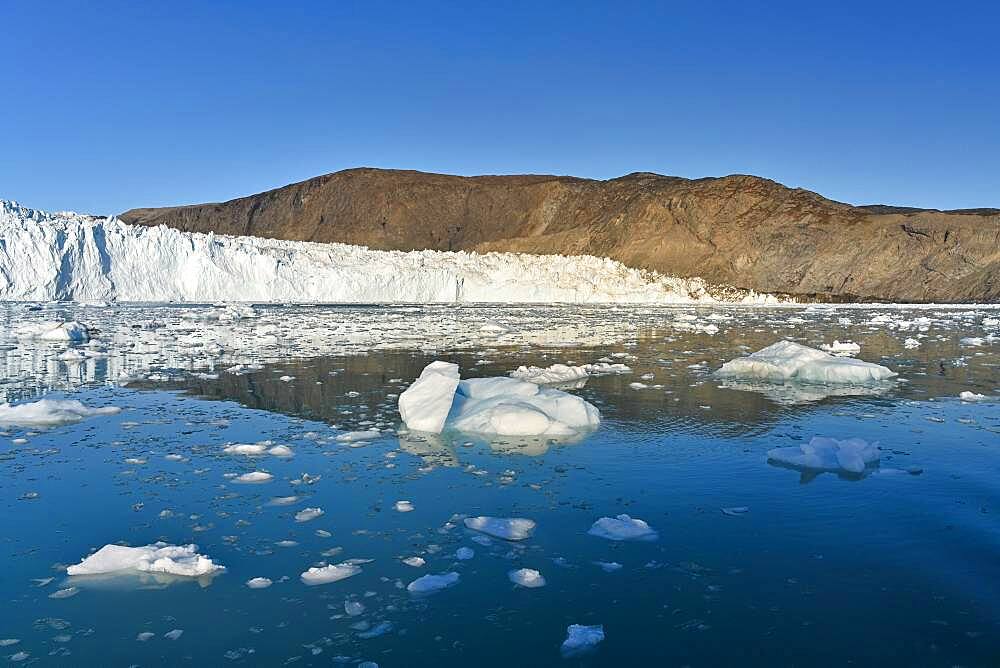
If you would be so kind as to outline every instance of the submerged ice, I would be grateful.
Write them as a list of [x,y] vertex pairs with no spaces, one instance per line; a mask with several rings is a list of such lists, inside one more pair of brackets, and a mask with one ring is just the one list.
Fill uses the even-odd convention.
[[814,437],[808,442],[798,446],[775,448],[767,452],[768,460],[780,464],[803,470],[843,472],[857,475],[863,473],[867,467],[879,461],[882,454],[878,443],[871,443],[859,438],[840,440],[824,437]]

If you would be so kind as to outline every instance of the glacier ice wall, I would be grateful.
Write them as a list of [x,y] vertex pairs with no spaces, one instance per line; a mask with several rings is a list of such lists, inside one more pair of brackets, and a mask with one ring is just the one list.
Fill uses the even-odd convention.
[[[588,256],[545,256],[521,254],[420,251],[375,251],[365,247],[181,232],[173,228],[131,226],[115,218],[104,218],[67,212],[46,213],[0,199],[0,299],[18,301],[53,300],[147,302],[207,302],[220,301],[363,303],[519,302],[622,303],[693,303],[718,301],[700,279],[681,279],[626,267],[616,261]],[[770,298],[750,293],[735,293],[735,300],[761,302]]]

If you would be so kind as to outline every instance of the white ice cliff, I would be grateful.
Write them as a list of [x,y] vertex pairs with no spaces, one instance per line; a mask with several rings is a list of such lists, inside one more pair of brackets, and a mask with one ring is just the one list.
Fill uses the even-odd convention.
[[[147,302],[209,302],[218,301],[379,303],[392,302],[436,303],[449,302],[702,303],[716,302],[700,279],[680,279],[626,267],[615,261],[588,256],[542,256],[521,254],[420,251],[375,251],[364,247],[182,232],[172,228],[127,225],[116,218],[104,218],[67,212],[46,213],[0,199],[0,300],[40,301],[53,300]],[[774,301],[768,297],[749,293],[743,301],[756,302]]]

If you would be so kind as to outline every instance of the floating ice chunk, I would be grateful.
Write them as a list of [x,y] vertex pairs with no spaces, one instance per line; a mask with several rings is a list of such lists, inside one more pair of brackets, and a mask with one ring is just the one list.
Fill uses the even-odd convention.
[[80,590],[76,586],[71,586],[71,587],[60,589],[50,594],[49,594],[48,598],[53,599],[63,599],[72,597],[78,594]]
[[293,505],[300,500],[300,496],[286,496],[282,497],[273,497],[266,505],[273,506],[282,506]]
[[883,366],[847,357],[839,357],[789,341],[780,341],[746,357],[735,359],[724,364],[715,374],[720,377],[757,378],[773,381],[784,381],[789,380],[816,383],[851,384],[862,384],[886,380],[898,376],[895,372]]
[[516,370],[509,373],[510,377],[541,385],[570,383],[587,378],[589,374],[584,366],[571,366],[563,364],[554,364],[546,368],[534,366],[521,366]]
[[721,508],[721,512],[725,515],[733,517],[739,517],[749,513],[749,507],[743,506],[738,507],[729,507]]
[[570,657],[579,655],[595,648],[605,637],[603,625],[596,625],[590,626],[574,624],[567,627],[567,636],[561,646],[561,652],[564,657]]
[[599,567],[605,572],[608,573],[617,572],[623,568],[622,564],[615,562],[594,561],[593,563]]
[[416,556],[405,558],[401,562],[409,566],[418,568],[424,566],[426,562],[422,557]]
[[464,518],[464,523],[467,528],[499,538],[512,541],[525,540],[531,536],[536,526],[534,520],[523,518],[499,518],[483,516]]
[[239,483],[250,484],[256,484],[269,482],[273,479],[273,475],[269,473],[261,471],[253,471],[239,476],[235,478],[235,481]]
[[618,375],[631,373],[632,369],[628,366],[622,363],[595,362],[597,363],[583,365],[583,369],[591,376],[604,375]]
[[820,345],[821,349],[830,353],[840,355],[851,355],[859,353],[861,349],[860,345],[856,343],[847,341],[842,343],[838,340],[834,340],[833,344],[826,344]]
[[517,585],[528,588],[536,588],[545,586],[546,580],[538,570],[527,568],[522,568],[515,570],[509,571],[508,576],[511,582]]
[[461,547],[456,550],[455,557],[459,560],[470,560],[474,557],[475,553],[473,549],[466,547]]
[[81,323],[74,321],[60,323],[56,322],[43,323],[22,327],[15,333],[18,339],[37,339],[51,341],[60,341],[78,343],[85,343],[89,341],[89,329]]
[[294,518],[296,522],[301,523],[310,521],[322,516],[325,512],[320,508],[317,507],[313,508],[305,508],[295,514]]
[[181,637],[184,632],[182,629],[174,629],[164,634],[165,638],[176,641]]
[[42,399],[36,402],[13,405],[6,403],[0,404],[0,426],[19,426],[23,427],[42,426],[53,426],[77,422],[87,418],[104,415],[118,414],[122,408],[112,406],[97,408],[89,408],[77,400]]
[[450,572],[446,573],[425,575],[413,581],[407,585],[407,591],[416,594],[428,594],[436,592],[455,585],[459,582],[461,576],[456,572]]
[[141,632],[136,636],[136,640],[140,642],[145,642],[155,637],[155,634],[151,632]]
[[447,422],[457,430],[472,433],[508,436],[534,436],[539,435],[570,436],[594,429],[600,424],[600,414],[597,408],[579,397],[556,389],[542,388],[535,384],[511,378],[485,378],[463,380],[455,397],[455,404]]
[[347,562],[343,562],[339,564],[333,564],[322,567],[311,567],[300,575],[300,578],[304,584],[311,586],[326,584],[336,582],[353,576],[362,572],[360,566],[355,563]]
[[265,442],[250,444],[230,444],[223,448],[223,453],[230,454],[255,456],[264,454],[268,450],[269,443]]
[[615,541],[637,540],[644,541],[653,541],[658,539],[658,533],[644,521],[637,518],[633,518],[626,514],[621,514],[615,518],[603,517],[594,522],[587,534]]
[[370,429],[372,430],[351,431],[338,435],[335,440],[339,442],[353,442],[371,440],[379,437],[382,435],[380,431],[376,429]]
[[186,577],[199,577],[220,573],[226,569],[203,555],[197,553],[197,545],[191,544],[178,546],[160,542],[140,547],[129,547],[111,544],[106,545],[77,564],[67,567],[67,574],[72,576],[106,574],[127,571],[134,571],[167,574]]
[[408,428],[418,431],[439,433],[443,430],[445,422],[451,409],[460,378],[458,365],[440,361],[435,361],[426,366],[416,381],[399,396],[398,403],[400,415]]
[[247,581],[246,584],[247,587],[253,589],[262,589],[270,587],[273,581],[268,578],[262,577],[256,577]]
[[[446,424],[459,431],[482,434],[510,436],[570,436],[598,427],[601,418],[597,408],[580,398],[562,391],[540,387],[534,383],[503,377],[466,379],[459,381],[457,365],[435,362],[426,367],[418,380],[400,396],[400,411],[405,423],[412,429],[440,433]],[[415,393],[407,398],[407,393],[415,389]]]
[[389,632],[393,629],[393,624],[388,621],[381,621],[366,631],[358,632],[357,637],[361,639],[368,639],[377,637],[385,634]]
[[412,502],[403,500],[394,503],[394,509],[398,512],[404,513],[413,511],[414,509]]
[[768,460],[798,469],[819,471],[842,472],[857,474],[863,473],[866,467],[879,461],[881,452],[877,442],[870,443],[859,438],[840,440],[823,437],[813,437],[809,442],[798,446],[771,449],[767,453]]
[[294,452],[286,445],[275,445],[267,450],[268,454],[277,457],[286,458],[294,456]]
[[909,349],[915,349],[920,347],[920,341],[914,338],[907,338],[904,342],[904,348]]
[[983,394],[976,393],[969,391],[962,391],[959,395],[960,400],[964,402],[979,402],[988,401],[992,398]]

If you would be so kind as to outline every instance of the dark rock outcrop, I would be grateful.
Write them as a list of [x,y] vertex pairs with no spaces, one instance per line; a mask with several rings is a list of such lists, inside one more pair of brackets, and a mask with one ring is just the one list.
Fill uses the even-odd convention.
[[351,169],[223,203],[126,211],[121,217],[129,224],[165,225],[189,231],[365,245],[377,249],[411,250],[418,249],[584,254],[610,257],[631,266],[748,289],[839,301],[945,302],[1000,301],[1000,209],[943,211],[881,206],[855,207],[755,176],[737,175],[692,180],[640,172],[605,181],[536,175],[463,177],[394,170]]

